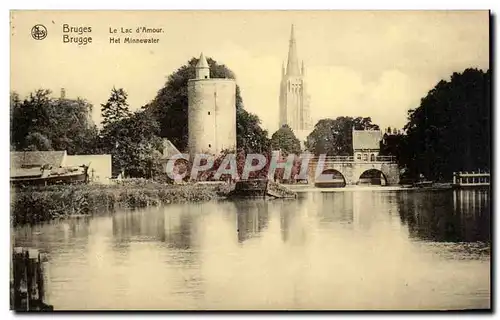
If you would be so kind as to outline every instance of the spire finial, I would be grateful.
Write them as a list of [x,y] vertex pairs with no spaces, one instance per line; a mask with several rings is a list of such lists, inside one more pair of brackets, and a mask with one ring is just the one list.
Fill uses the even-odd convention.
[[296,44],[294,32],[294,26],[292,23],[291,30],[291,35],[290,37],[289,48],[287,66],[287,75],[292,76],[298,76],[299,74],[299,68],[297,54]]

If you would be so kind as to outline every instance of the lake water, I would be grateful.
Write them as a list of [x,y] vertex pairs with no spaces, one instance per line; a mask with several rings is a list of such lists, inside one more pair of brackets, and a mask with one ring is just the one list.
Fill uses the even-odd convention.
[[98,217],[74,219],[14,229],[15,245],[36,247],[48,253],[47,272],[47,302],[57,310],[106,309],[353,309],[441,309],[490,308],[490,194],[484,191],[384,191],[382,187],[380,191],[318,192],[300,193],[298,200],[253,200],[233,202],[225,201],[196,204],[171,205],[135,211],[126,211]]

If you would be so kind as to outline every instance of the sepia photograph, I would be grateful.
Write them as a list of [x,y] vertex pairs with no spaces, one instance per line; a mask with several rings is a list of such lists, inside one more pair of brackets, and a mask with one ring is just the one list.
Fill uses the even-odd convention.
[[489,10],[258,10],[10,10],[10,185],[10,309],[14,312],[100,311],[492,311],[492,134],[493,122],[490,60],[493,16]]

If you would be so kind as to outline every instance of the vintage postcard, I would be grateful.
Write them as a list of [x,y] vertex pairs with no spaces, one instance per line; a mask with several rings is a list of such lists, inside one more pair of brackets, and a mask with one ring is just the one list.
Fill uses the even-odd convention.
[[491,127],[490,11],[10,11],[10,201],[11,241],[10,306],[13,311],[118,310],[491,310]]

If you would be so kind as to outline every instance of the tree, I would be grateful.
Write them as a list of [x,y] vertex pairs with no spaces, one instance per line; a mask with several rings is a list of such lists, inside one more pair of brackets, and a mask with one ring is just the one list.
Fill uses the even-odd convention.
[[161,170],[161,160],[162,139],[158,136],[159,132],[159,126],[155,118],[149,110],[139,110],[129,116],[120,120],[109,123],[103,131],[101,141],[105,151],[112,155],[112,163],[113,167],[124,171],[127,176],[134,177],[144,177],[151,178]]
[[449,81],[441,80],[421,101],[419,107],[408,112],[408,122],[405,128],[407,135],[402,147],[404,152],[403,163],[415,177],[421,174],[432,180],[450,180],[454,171],[490,170],[491,166],[490,160],[491,156],[490,148],[491,138],[491,102],[490,98],[491,86],[491,72],[474,69],[467,69],[460,73],[453,73]]
[[299,154],[301,150],[300,141],[296,137],[293,132],[293,131],[289,126],[285,124],[272,135],[271,140],[271,145],[274,150],[280,150],[284,155],[293,154]]
[[97,129],[90,117],[92,105],[86,101],[79,98],[75,100],[67,99],[52,98],[49,90],[40,89],[32,93],[22,102],[16,93],[11,93],[11,145],[17,150],[65,150],[70,154],[79,154],[92,153],[97,135]]
[[119,121],[130,116],[131,115],[130,111],[128,107],[127,98],[127,93],[121,88],[117,89],[113,86],[110,97],[106,103],[101,105],[101,114],[103,118],[102,124],[104,128],[105,127],[114,122]]
[[[158,91],[157,95],[154,99],[145,109],[152,110],[161,127],[160,136],[168,138],[179,150],[186,150],[188,141],[188,103],[187,84],[189,79],[195,78],[195,67],[198,61],[198,58],[192,58],[187,64],[182,66],[175,72],[169,76],[165,86]],[[269,147],[269,142],[267,136],[267,132],[260,127],[260,121],[257,116],[248,112],[244,109],[239,87],[236,86],[237,147],[248,153],[259,152]],[[211,78],[226,78],[235,79],[234,73],[223,64],[219,64],[214,60],[208,57],[207,61],[210,67],[210,74]]]
[[261,129],[261,122],[257,115],[248,112],[241,106],[239,108],[237,103],[237,115],[236,119],[237,125],[237,145],[238,149],[243,151],[248,154],[253,153],[266,153],[270,148],[270,141],[267,130]]
[[316,155],[325,154],[329,156],[347,156],[352,155],[352,129],[361,130],[369,129],[374,130],[378,130],[380,126],[373,124],[370,117],[358,117],[354,118],[350,117],[338,117],[335,119],[322,119],[316,124],[314,130],[307,138],[305,145],[308,150]]
[[52,142],[52,147],[56,150],[65,150],[70,154],[90,154],[95,152],[95,142],[98,132],[97,128],[91,119],[91,115],[92,105],[83,99],[79,98],[75,100],[63,99],[54,99],[51,103],[50,113],[49,115],[50,123],[48,127],[50,129],[50,133],[46,131],[45,132]]
[[33,132],[28,134],[26,138],[26,145],[25,150],[28,151],[48,151],[53,150],[51,143],[51,141],[44,135],[38,132]]

